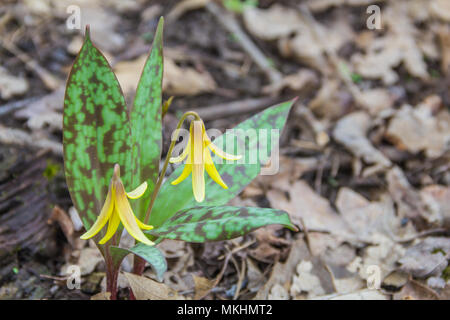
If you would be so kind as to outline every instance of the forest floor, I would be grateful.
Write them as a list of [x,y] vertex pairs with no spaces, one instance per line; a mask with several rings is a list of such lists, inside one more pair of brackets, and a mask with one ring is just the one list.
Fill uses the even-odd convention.
[[[188,110],[198,110],[208,128],[225,130],[271,105],[299,96],[281,138],[279,172],[273,176],[259,176],[230,204],[284,209],[301,231],[296,233],[277,226],[269,226],[232,241],[196,244],[167,240],[159,245],[166,255],[169,266],[162,285],[179,299],[375,299],[450,299],[450,279],[450,187],[450,4],[446,0],[382,1],[354,0],[278,1],[260,0],[257,6],[251,1],[224,1],[226,8],[206,0],[165,1],[97,0],[55,0],[7,1],[0,9],[0,299],[89,299],[104,290],[105,267],[94,243],[79,239],[82,229],[65,184],[62,153],[62,110],[65,81],[82,42],[85,24],[90,24],[93,41],[105,55],[116,73],[127,99],[131,101],[160,16],[164,16],[164,99],[175,96],[164,122],[164,154],[179,115]],[[71,264],[81,266],[81,289],[68,289],[66,271]],[[81,7],[81,30],[68,30],[66,23],[70,4]],[[380,7],[381,27],[368,29],[368,5]],[[119,278],[120,297],[127,298],[129,283],[122,273]],[[122,266],[124,271],[131,272],[131,262],[128,258]],[[148,286],[148,297],[159,288]],[[152,270],[147,268],[144,275],[154,278]]]

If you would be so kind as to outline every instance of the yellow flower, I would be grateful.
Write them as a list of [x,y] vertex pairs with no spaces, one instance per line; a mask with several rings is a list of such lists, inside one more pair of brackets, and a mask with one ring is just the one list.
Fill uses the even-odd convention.
[[199,120],[193,120],[190,125],[190,130],[188,142],[182,154],[177,157],[170,158],[171,163],[182,162],[186,157],[187,159],[184,169],[179,177],[171,183],[175,185],[186,179],[192,171],[192,184],[194,196],[197,202],[203,202],[205,195],[205,188],[204,171],[206,171],[213,180],[225,189],[229,189],[218,173],[212,160],[209,149],[222,158],[228,160],[237,160],[241,158],[241,156],[232,155],[225,152],[212,143],[206,133],[203,121]]
[[128,201],[127,197],[131,199],[137,199],[143,195],[147,187],[147,182],[143,183],[134,190],[128,193],[125,190],[122,182],[120,178],[120,168],[117,163],[114,168],[114,173],[110,183],[106,200],[96,221],[90,229],[79,238],[86,240],[94,236],[109,222],[106,234],[99,242],[99,244],[104,244],[114,235],[121,222],[130,235],[135,238],[135,239],[148,245],[154,245],[154,243],[147,238],[140,229],[149,230],[154,228],[152,226],[144,224],[136,218]]

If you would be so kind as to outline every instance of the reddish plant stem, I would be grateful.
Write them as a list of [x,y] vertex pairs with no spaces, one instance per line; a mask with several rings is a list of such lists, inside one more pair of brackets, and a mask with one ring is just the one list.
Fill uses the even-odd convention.
[[117,283],[119,271],[119,269],[114,267],[114,265],[112,262],[111,256],[108,254],[106,258],[106,291],[110,292],[111,296],[110,295],[110,300],[117,300]]

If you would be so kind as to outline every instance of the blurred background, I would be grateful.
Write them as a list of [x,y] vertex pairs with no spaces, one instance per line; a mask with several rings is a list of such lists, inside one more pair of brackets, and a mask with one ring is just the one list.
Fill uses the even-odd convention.
[[[450,154],[449,150],[450,130],[450,0],[312,0],[308,1],[232,0],[135,1],[129,0],[0,0],[0,299],[89,299],[104,288],[104,267],[100,254],[93,243],[79,240],[82,228],[65,184],[62,154],[62,110],[65,83],[72,64],[82,44],[86,24],[90,25],[93,42],[104,53],[116,74],[130,106],[160,16],[164,16],[164,99],[175,96],[168,114],[164,119],[165,151],[179,115],[193,109],[204,118],[207,128],[225,129],[276,103],[299,96],[281,138],[280,169],[278,175],[257,177],[231,204],[285,209],[302,232],[296,233],[272,225],[232,241],[202,244],[165,241],[160,245],[170,264],[163,284],[180,298],[241,299],[449,299]],[[81,267],[81,288],[72,290],[66,286],[70,264]],[[121,296],[126,297],[129,283],[120,275]],[[126,259],[122,268],[129,273],[132,262]],[[145,275],[155,278],[149,268]],[[150,293],[161,288],[148,287]]]

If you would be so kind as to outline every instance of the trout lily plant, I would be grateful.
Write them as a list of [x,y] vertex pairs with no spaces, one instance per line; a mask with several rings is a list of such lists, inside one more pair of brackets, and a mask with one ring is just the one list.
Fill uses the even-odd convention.
[[[271,224],[281,224],[293,230],[297,230],[284,211],[265,208],[225,206],[234,197],[259,174],[262,165],[269,161],[270,151],[277,146],[278,140],[265,143],[269,156],[258,152],[258,161],[243,161],[249,153],[257,150],[259,146],[257,139],[246,140],[242,136],[226,133],[212,141],[208,136],[202,119],[194,112],[186,112],[181,118],[175,131],[162,168],[160,164],[162,149],[162,119],[172,101],[162,102],[163,53],[163,19],[161,18],[154,36],[153,45],[141,75],[132,107],[127,109],[124,97],[116,77],[104,56],[93,44],[87,27],[84,43],[74,63],[67,82],[64,104],[63,137],[65,172],[70,195],[86,230],[81,238],[94,240],[106,261],[107,290],[114,300],[117,296],[117,279],[122,261],[130,253],[135,255],[133,273],[141,275],[147,262],[152,268],[160,282],[167,267],[166,259],[157,245],[166,238],[191,242],[219,241],[239,237],[257,228]],[[234,128],[240,130],[282,130],[293,102],[289,101],[264,110]],[[188,141],[181,155],[173,155],[175,144],[179,137],[182,123],[190,121]],[[245,150],[227,153],[222,148],[230,138],[242,140]],[[120,241],[124,229],[137,241],[133,247],[120,247]],[[169,162],[182,164],[163,182]]]

